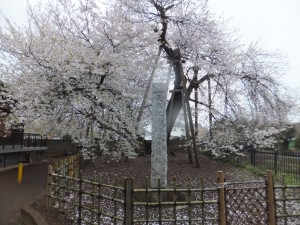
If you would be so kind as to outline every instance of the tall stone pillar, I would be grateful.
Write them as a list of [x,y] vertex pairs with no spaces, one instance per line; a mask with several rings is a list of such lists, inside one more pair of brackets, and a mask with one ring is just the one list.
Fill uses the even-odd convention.
[[154,82],[152,86],[152,142],[151,165],[151,184],[152,188],[158,188],[158,178],[160,178],[160,184],[162,188],[167,187],[167,133],[166,114],[167,92],[167,84],[164,82]]

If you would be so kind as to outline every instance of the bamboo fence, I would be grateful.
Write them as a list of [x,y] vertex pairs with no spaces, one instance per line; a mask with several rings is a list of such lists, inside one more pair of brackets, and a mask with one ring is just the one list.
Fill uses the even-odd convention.
[[113,183],[105,182],[101,174],[94,173],[93,180],[84,180],[78,162],[79,157],[76,155],[75,159],[71,157],[53,166],[49,166],[47,196],[47,208],[54,208],[59,211],[65,220],[70,219],[79,225],[84,224],[123,224],[127,225],[136,224],[190,224],[250,224],[254,221],[258,224],[265,224],[274,225],[277,221],[281,224],[288,224],[292,221],[300,221],[300,214],[289,208],[291,203],[299,205],[298,212],[300,211],[299,197],[290,197],[291,190],[300,190],[300,186],[274,185],[272,172],[268,171],[265,181],[231,183],[225,182],[223,171],[218,173],[216,188],[205,188],[202,177],[200,187],[193,187],[191,179],[187,179],[187,188],[178,187],[174,177],[172,186],[165,188],[149,188],[149,179],[145,178],[145,188],[134,188],[134,179],[125,177],[121,186],[117,176],[113,177]]
[[[277,185],[274,186],[274,188],[276,196],[275,195],[276,216],[278,224],[286,225],[291,224],[300,224],[300,208],[300,185],[286,185],[285,180],[285,176],[283,175],[281,180],[281,184]],[[297,222],[294,221],[298,218]]]

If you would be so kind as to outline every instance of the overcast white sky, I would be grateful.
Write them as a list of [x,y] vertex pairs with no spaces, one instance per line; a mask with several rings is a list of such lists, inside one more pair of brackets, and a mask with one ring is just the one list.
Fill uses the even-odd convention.
[[[242,41],[246,43],[259,40],[266,49],[270,50],[274,50],[278,49],[286,54],[289,65],[286,74],[285,83],[293,88],[300,94],[300,19],[300,0],[208,0],[212,10],[215,14],[224,18],[228,18],[230,25],[239,29],[242,37]],[[26,0],[0,0],[0,8],[1,12],[13,20],[18,22],[21,21],[26,21]],[[27,0],[31,3],[35,3],[39,0]]]
[[278,49],[286,54],[289,65],[286,75],[286,83],[295,88],[300,89],[300,18],[300,0],[210,0],[209,2],[212,10],[218,15],[230,19],[230,24],[240,30],[242,37],[245,42],[249,42],[259,40],[267,50],[274,50]]

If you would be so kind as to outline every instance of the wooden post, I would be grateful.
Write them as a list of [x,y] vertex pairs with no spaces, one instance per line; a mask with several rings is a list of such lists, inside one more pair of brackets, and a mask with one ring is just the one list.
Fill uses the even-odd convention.
[[[190,140],[190,134],[189,130],[190,131],[188,122],[187,111],[185,103],[185,101],[184,97],[183,92],[180,93],[182,93],[182,102],[184,117],[185,127],[186,135],[186,139],[188,143]],[[187,148],[189,160],[189,163],[192,164],[193,162],[191,148],[190,144],[188,144]],[[180,90],[182,91],[182,89]]]
[[[113,190],[114,188],[113,194],[113,198],[116,199],[117,197],[117,190],[116,186],[117,188],[117,183],[118,179],[117,178],[117,174],[114,175],[114,179]],[[117,207],[117,203],[118,202],[114,201],[114,220],[113,224],[116,225],[117,223],[117,218],[116,220],[118,210]]]
[[271,170],[267,170],[266,184],[267,192],[267,196],[268,214],[268,225],[275,225],[276,223],[276,214],[275,203],[274,186],[272,171]]
[[71,166],[72,164],[71,169],[73,179],[74,177],[74,173],[75,175],[74,168],[75,170],[74,165],[74,155],[72,155],[71,158]]
[[57,174],[58,172],[58,162],[55,162],[54,164],[54,168],[53,168],[55,173]]
[[[92,185],[92,209],[95,210],[96,198],[95,193],[96,195],[96,187],[95,183],[97,182],[97,175],[96,171],[93,171],[94,175],[93,183],[94,182]],[[95,222],[95,213],[93,210],[91,213],[91,219],[92,223]]]
[[65,211],[64,206],[65,208],[64,200],[65,202],[65,171],[66,169],[65,164],[65,160],[61,160],[60,163],[60,173],[58,174],[62,175],[59,177],[59,183],[60,187],[59,194],[59,208],[61,211],[63,215],[64,220],[65,218],[65,214],[64,216]]
[[51,204],[51,200],[52,184],[52,173],[53,169],[51,165],[49,165],[48,168],[47,186],[47,192],[46,207],[48,209],[50,209]]
[[[194,90],[195,107],[195,115],[194,113],[195,119],[195,134],[197,140],[199,134],[198,117],[198,103],[199,105],[198,100],[198,87],[195,87]],[[193,67],[194,72],[194,76],[197,81],[198,79],[198,74],[199,68],[196,66]]]
[[75,154],[73,160],[74,175],[75,178],[78,178],[78,173],[79,169],[78,162],[78,154]]
[[[188,177],[188,193],[187,191],[188,197],[187,195],[188,201],[188,224],[190,225],[192,224],[191,211],[191,192],[192,194],[191,189],[191,177]],[[201,193],[203,192],[202,190]]]
[[219,205],[218,203],[219,213],[218,212],[219,219],[219,225],[226,225],[226,216],[225,199],[225,194],[224,179],[224,175],[223,171],[218,171],[218,176],[217,181],[219,198],[218,199]]
[[102,181],[102,177],[99,173],[98,175],[97,181],[98,193],[98,197],[97,195],[98,202],[97,213],[97,217],[98,225],[102,225],[100,224],[101,220],[100,222],[101,216],[101,189]]
[[212,115],[213,117],[212,110],[212,105],[211,90],[211,81],[209,76],[207,80],[208,84],[208,101],[209,113],[208,117],[209,115],[209,140],[210,142],[213,138],[212,127]]
[[189,121],[189,126],[192,138],[193,145],[194,151],[194,153],[196,165],[197,168],[200,168],[199,157],[198,151],[197,148],[196,139],[194,129],[194,125],[193,123],[191,110],[189,102],[189,97],[187,93],[186,83],[186,79],[183,73],[183,71],[181,71],[181,75],[183,87],[185,102],[187,109],[187,114]]
[[[57,197],[59,197],[59,186],[58,188],[59,181],[59,177],[57,176],[55,176],[51,179],[53,179],[53,183],[55,184],[54,189],[55,189],[54,191],[54,195]],[[56,175],[59,175],[59,169],[58,162],[55,162],[54,165],[53,170]],[[54,204],[58,206],[60,204],[58,203],[59,201],[58,199],[54,200],[56,201],[56,204]]]
[[143,115],[143,113],[146,103],[147,99],[150,92],[151,86],[153,82],[155,72],[157,68],[158,62],[161,54],[162,48],[160,45],[158,52],[158,53],[155,60],[154,66],[153,66],[151,74],[146,88],[146,92],[145,92],[141,107],[138,116],[138,120],[137,118],[138,124],[141,120]]
[[177,223],[176,211],[177,195],[177,187],[176,176],[174,176],[173,179],[173,197],[172,195],[174,204],[173,207],[173,218],[171,219],[174,219],[173,224],[174,225],[178,224]]
[[124,205],[125,203],[124,217],[125,225],[131,225],[133,220],[133,184],[133,179],[131,178],[125,178],[124,188],[125,192],[125,200]]
[[73,177],[73,163],[72,156],[71,156],[69,157],[68,158],[68,175],[69,177]]
[[66,157],[64,160],[64,172],[63,176],[68,176],[68,172],[69,168],[68,160]]
[[[190,138],[189,126],[188,119],[186,109],[185,101],[182,89],[178,89],[176,90],[172,90],[168,92],[171,93],[172,93],[170,101],[170,114],[172,114],[172,111],[174,99],[174,92],[181,92],[182,98],[182,104],[184,116],[185,129],[186,133],[186,140],[189,144]],[[189,160],[189,163],[192,164],[193,162],[191,147],[192,146],[188,145],[187,148]],[[167,130],[169,130],[169,124],[167,124]],[[169,119],[171,116],[172,115],[169,115]]]
[[158,219],[159,225],[163,224],[162,223],[162,212],[161,197],[162,197],[161,194],[161,185],[160,178],[158,178],[158,183],[157,181],[158,185],[157,189],[158,193]]
[[146,204],[145,209],[146,212],[145,213],[147,223],[149,219],[149,207],[148,205],[150,197],[149,199],[150,194],[149,196],[148,185],[148,178],[146,175],[145,180],[145,200]]
[[81,225],[82,219],[82,199],[83,191],[82,187],[83,181],[82,176],[82,172],[80,169],[79,174],[79,185],[78,200],[78,214],[77,225]]

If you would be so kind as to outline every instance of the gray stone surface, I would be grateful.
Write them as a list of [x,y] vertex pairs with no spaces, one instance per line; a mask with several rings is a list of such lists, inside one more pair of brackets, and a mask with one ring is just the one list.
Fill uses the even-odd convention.
[[167,91],[167,87],[166,83],[160,82],[154,82],[152,86],[152,142],[151,165],[151,186],[154,188],[158,187],[158,179],[160,179],[160,183],[162,188],[167,187],[167,142],[166,119],[166,113]]

